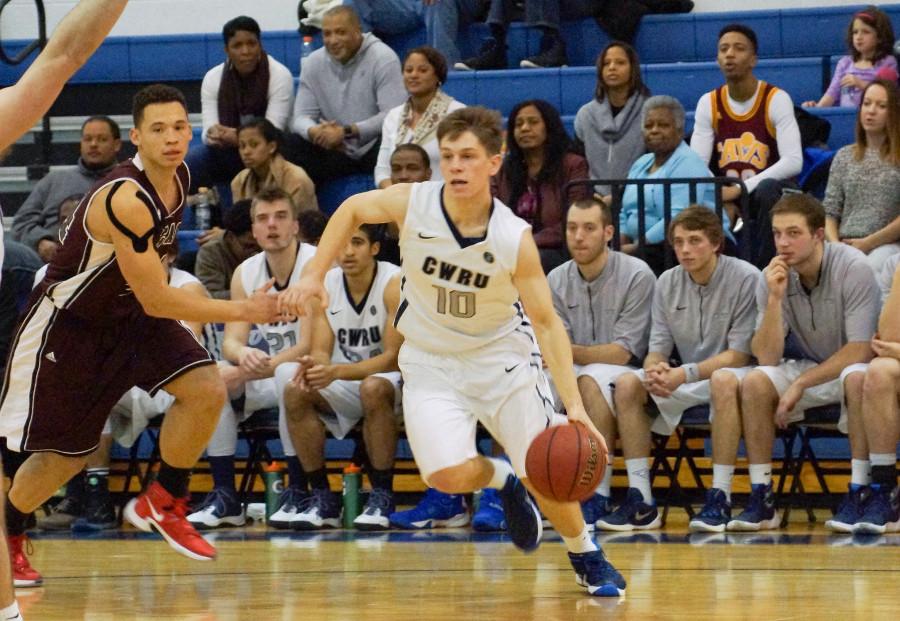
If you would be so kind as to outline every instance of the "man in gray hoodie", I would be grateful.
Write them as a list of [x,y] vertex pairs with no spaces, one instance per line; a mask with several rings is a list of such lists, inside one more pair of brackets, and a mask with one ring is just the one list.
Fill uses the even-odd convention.
[[120,129],[117,123],[107,116],[91,116],[83,123],[81,131],[80,156],[76,166],[52,171],[38,182],[29,196],[17,212],[12,231],[15,239],[37,251],[44,262],[49,262],[59,245],[59,213],[62,203],[71,198],[85,193],[117,164],[117,156],[121,147]]
[[370,33],[362,34],[358,15],[350,6],[337,6],[327,11],[323,18],[324,49],[317,50],[304,60],[294,110],[292,129],[297,135],[288,140],[287,158],[305,169],[317,186],[333,178],[354,173],[371,174],[375,166],[383,120],[388,110],[403,103],[406,98],[399,58],[393,50]]

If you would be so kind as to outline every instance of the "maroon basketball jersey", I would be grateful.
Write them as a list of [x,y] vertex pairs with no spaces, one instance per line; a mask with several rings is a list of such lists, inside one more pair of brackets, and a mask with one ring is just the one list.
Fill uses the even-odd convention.
[[[85,319],[96,321],[111,321],[143,311],[118,267],[113,244],[93,239],[87,230],[86,219],[87,209],[94,197],[105,188],[121,184],[117,192],[135,192],[154,217],[154,230],[148,241],[162,259],[175,243],[190,180],[189,172],[185,163],[178,167],[176,174],[180,195],[179,205],[170,213],[145,173],[141,160],[137,155],[134,159],[121,163],[87,193],[75,211],[67,227],[63,241],[50,264],[42,284],[43,290],[57,308],[68,310]],[[98,204],[94,208],[105,209],[106,205]]]
[[713,163],[714,172],[718,175],[737,177],[745,180],[759,173],[777,162],[779,158],[775,129],[768,116],[770,102],[779,89],[761,80],[755,100],[749,111],[743,115],[739,115],[732,111],[728,101],[726,86],[724,85],[711,92],[712,125],[715,137],[715,155]]

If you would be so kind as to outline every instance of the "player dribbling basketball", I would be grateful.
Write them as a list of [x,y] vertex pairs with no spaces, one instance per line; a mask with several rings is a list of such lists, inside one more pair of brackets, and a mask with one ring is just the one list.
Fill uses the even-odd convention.
[[[301,281],[281,295],[282,309],[300,313],[312,298],[328,304],[322,278],[359,224],[393,222],[399,225],[403,280],[402,297],[395,323],[405,340],[398,359],[405,380],[403,397],[406,429],[420,473],[429,485],[447,493],[463,493],[486,487],[499,489],[514,545],[528,552],[540,545],[541,517],[526,492],[525,455],[532,440],[553,421],[554,415],[541,365],[542,352],[571,421],[579,421],[595,432],[582,403],[573,372],[571,346],[554,308],[529,226],[499,201],[491,198],[489,178],[499,170],[502,135],[498,113],[474,106],[449,114],[438,127],[443,182],[404,184],[351,197],[333,215]],[[577,502],[559,503],[535,494],[540,508],[564,538],[578,583],[594,596],[623,596],[626,583],[590,537]],[[506,449],[512,463],[477,455],[474,432],[480,421]]]

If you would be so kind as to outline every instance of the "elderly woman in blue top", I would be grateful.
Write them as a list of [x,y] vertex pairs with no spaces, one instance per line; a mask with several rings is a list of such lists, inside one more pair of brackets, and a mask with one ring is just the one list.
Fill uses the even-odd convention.
[[[653,96],[643,104],[642,115],[643,138],[648,152],[635,161],[628,173],[628,179],[655,179],[713,177],[708,166],[684,141],[685,110],[677,100],[669,96]],[[645,237],[647,245],[658,246],[664,242],[666,233],[664,217],[664,185],[648,185],[643,188],[645,201]],[[620,216],[620,232],[622,239],[622,251],[635,255],[638,250],[638,185],[627,185],[624,191]],[[691,202],[689,184],[676,184],[671,187],[671,219],[692,203],[714,208],[714,186],[710,184],[696,185],[696,199]],[[654,266],[650,257],[658,253],[651,252],[645,257],[655,270],[662,266]],[[725,231],[729,229],[726,215]]]

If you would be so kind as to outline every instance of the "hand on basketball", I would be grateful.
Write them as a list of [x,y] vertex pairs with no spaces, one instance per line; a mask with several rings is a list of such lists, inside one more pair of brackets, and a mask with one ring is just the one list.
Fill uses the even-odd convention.
[[300,317],[307,316],[306,305],[317,301],[323,310],[327,308],[329,303],[328,295],[321,280],[310,276],[301,276],[298,282],[287,289],[278,296],[278,307],[281,312],[290,314]]
[[241,371],[250,376],[258,378],[270,375],[270,364],[271,360],[270,356],[260,349],[244,346],[240,352],[238,360]]
[[871,341],[871,346],[876,355],[880,357],[888,357],[900,360],[900,343],[882,340],[878,338],[873,338]]
[[804,392],[804,388],[796,383],[792,383],[788,389],[780,399],[775,414],[775,423],[781,429],[786,429],[790,423],[790,417],[795,407],[802,397]]
[[769,293],[769,295],[774,297],[779,300],[783,299],[787,287],[789,271],[789,267],[785,260],[779,256],[775,256],[763,271]]
[[244,320],[253,323],[261,324],[270,323],[275,323],[288,319],[288,313],[282,314],[279,304],[278,297],[267,293],[274,285],[276,279],[272,278],[261,287],[253,292],[247,299],[242,301],[245,308]]
[[610,454],[604,437],[595,426],[587,414],[583,405],[566,409],[568,421],[573,424],[576,423],[581,423],[596,437],[607,457],[608,464],[612,458]]

